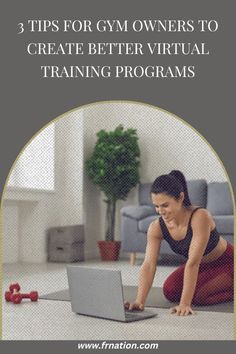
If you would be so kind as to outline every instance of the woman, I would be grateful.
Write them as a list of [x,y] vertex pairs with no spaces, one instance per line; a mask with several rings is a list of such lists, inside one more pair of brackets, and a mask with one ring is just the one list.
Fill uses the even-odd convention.
[[210,305],[233,300],[233,246],[220,236],[216,229],[215,223],[211,215],[206,209],[192,205],[189,198],[186,181],[184,175],[179,171],[174,170],[167,175],[159,176],[154,182],[151,188],[151,197],[157,212],[161,217],[157,220],[153,221],[149,227],[147,235],[147,246],[144,261],[140,269],[138,293],[135,301],[130,303],[126,301],[124,306],[130,310],[143,310],[147,296],[152,284],[156,270],[156,266],[162,240],[165,239],[175,253],[184,255],[187,259],[186,263],[175,270],[167,279],[164,284],[163,290],[164,294],[169,301],[180,303],[171,309],[171,312],[180,315],[186,315],[193,314],[192,305]]

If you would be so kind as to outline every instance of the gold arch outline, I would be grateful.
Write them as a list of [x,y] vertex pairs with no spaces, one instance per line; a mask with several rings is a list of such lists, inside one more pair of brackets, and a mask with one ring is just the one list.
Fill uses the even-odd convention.
[[[6,190],[7,184],[13,170],[18,160],[28,146],[35,138],[39,134],[46,128],[51,124],[56,122],[63,118],[69,114],[80,109],[101,104],[120,103],[127,103],[150,107],[169,114],[186,125],[191,129],[206,143],[218,160],[224,172],[230,187],[231,196],[233,201],[234,219],[234,242],[235,244],[236,223],[235,219],[236,213],[236,209],[234,193],[232,185],[228,174],[226,170],[222,161],[214,149],[204,136],[200,132],[187,122],[183,119],[175,114],[157,106],[152,105],[145,102],[126,100],[106,100],[102,101],[94,102],[78,106],[72,109],[53,119],[38,130],[24,146],[19,153],[11,167],[6,179],[3,189],[0,205],[0,292],[1,290],[0,297],[1,305],[3,298],[2,299],[3,290],[2,286],[3,282],[3,202]],[[234,298],[234,339],[236,339],[236,302]],[[0,337],[2,340],[2,305],[0,311]],[[236,272],[234,271],[234,295],[236,288]],[[235,271],[236,265],[236,257],[234,253],[234,269]]]

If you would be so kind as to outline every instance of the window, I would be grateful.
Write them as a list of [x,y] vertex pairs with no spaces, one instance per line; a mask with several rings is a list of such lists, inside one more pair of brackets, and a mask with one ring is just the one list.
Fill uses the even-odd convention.
[[55,174],[54,170],[55,154],[55,125],[56,124],[52,123],[36,136],[32,141],[25,149],[18,159],[12,172],[8,183],[8,187],[31,189],[50,190],[54,190],[54,180]]

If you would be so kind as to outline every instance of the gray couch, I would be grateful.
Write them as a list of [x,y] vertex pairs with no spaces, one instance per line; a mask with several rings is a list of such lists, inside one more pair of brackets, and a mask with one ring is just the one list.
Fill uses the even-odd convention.
[[[123,252],[129,252],[131,265],[135,263],[136,253],[144,253],[146,246],[146,234],[150,223],[158,217],[150,198],[150,191],[151,183],[147,183],[143,184],[140,184],[138,193],[139,205],[126,206],[121,209],[121,248]],[[233,244],[234,222],[232,197],[229,186],[227,182],[216,182],[208,183],[203,179],[187,181],[188,188],[190,199],[193,205],[204,207],[209,210],[215,220],[216,226],[220,234],[231,243]],[[162,241],[160,255],[175,255],[166,241]]]

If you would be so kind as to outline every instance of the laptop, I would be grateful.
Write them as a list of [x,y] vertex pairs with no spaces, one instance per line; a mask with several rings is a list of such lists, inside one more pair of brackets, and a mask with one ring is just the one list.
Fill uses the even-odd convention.
[[67,272],[72,311],[78,314],[97,317],[107,319],[124,322],[131,322],[150,318],[156,316],[157,314],[148,310],[140,311],[130,311],[125,309],[124,304],[122,281],[121,276],[121,272],[118,270],[103,269],[93,268],[75,265],[67,265]]

